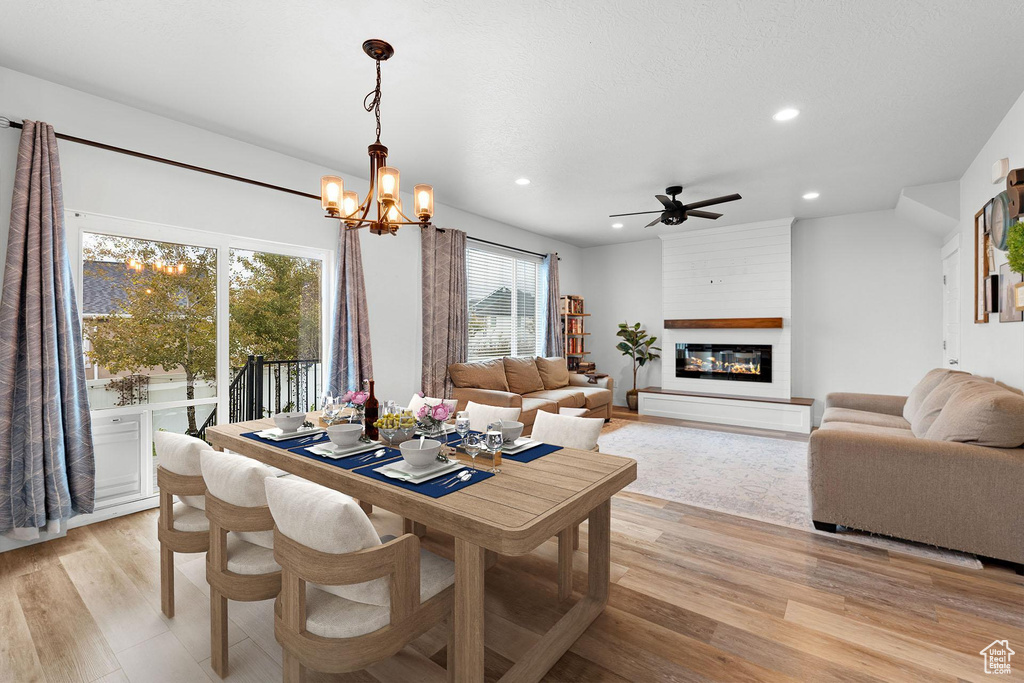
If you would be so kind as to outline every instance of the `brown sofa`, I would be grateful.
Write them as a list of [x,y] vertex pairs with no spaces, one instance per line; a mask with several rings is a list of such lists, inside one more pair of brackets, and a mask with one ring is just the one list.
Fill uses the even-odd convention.
[[828,395],[821,427],[810,436],[808,459],[812,518],[817,529],[834,532],[839,525],[1014,562],[1020,574],[1024,559],[1024,397],[1008,389],[969,374],[939,369],[930,371],[908,396],[837,393]]
[[524,434],[530,434],[538,411],[558,413],[560,408],[584,408],[586,417],[611,418],[613,381],[610,377],[598,379],[597,383],[590,383],[586,376],[568,372],[564,358],[535,358],[508,357],[488,361],[453,364],[447,369],[455,387],[452,395],[458,402],[458,409],[462,410],[469,401],[503,407],[519,407],[521,411],[520,421],[524,422]]

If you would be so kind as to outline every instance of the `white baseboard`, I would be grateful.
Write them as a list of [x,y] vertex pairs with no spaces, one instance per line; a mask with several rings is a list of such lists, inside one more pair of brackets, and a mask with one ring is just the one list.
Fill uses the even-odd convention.
[[652,416],[782,431],[809,434],[812,427],[812,406],[757,401],[640,392],[638,402],[638,414]]

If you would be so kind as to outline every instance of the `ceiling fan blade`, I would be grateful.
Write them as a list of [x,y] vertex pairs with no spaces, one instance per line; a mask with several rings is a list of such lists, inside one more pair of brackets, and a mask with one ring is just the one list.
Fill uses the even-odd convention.
[[662,218],[660,215],[659,217],[644,227],[647,228],[654,226],[661,222]]
[[711,212],[696,210],[687,210],[686,215],[690,217],[697,217],[709,219],[715,219],[720,218],[723,214]]
[[659,200],[668,210],[675,210],[677,207],[675,202],[671,199],[664,195],[655,195],[655,198]]
[[694,209],[712,205],[734,201],[743,198],[738,194],[733,194],[706,200],[700,201],[684,205],[688,209]]
[[655,211],[649,211],[628,213],[618,214],[613,214],[608,217],[618,217],[625,216],[638,215],[658,213],[663,213],[663,210],[657,210]]

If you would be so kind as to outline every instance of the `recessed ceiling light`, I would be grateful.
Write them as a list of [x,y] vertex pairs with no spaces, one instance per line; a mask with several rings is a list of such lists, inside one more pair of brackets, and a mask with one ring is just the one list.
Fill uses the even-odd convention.
[[524,186],[529,185],[531,181],[527,178],[520,178],[515,181],[516,185]]
[[624,227],[624,223],[613,223],[611,227],[615,229],[620,229]]
[[796,118],[800,114],[799,110],[792,108],[787,108],[779,111],[771,117],[776,121],[787,121]]
[[821,195],[817,192],[809,192],[802,195],[803,199],[808,200],[812,200],[816,199]]

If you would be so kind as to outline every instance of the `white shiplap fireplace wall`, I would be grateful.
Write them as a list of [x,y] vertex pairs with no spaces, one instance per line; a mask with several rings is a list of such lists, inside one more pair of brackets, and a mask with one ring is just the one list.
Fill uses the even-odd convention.
[[[779,398],[791,398],[791,316],[792,312],[791,279],[791,231],[793,218],[747,224],[692,230],[662,237],[664,319],[783,317],[783,329],[665,329],[663,345],[662,388],[672,390]],[[735,382],[719,380],[680,378],[675,377],[675,344],[684,342],[695,343],[772,344],[773,379],[771,383]]]

